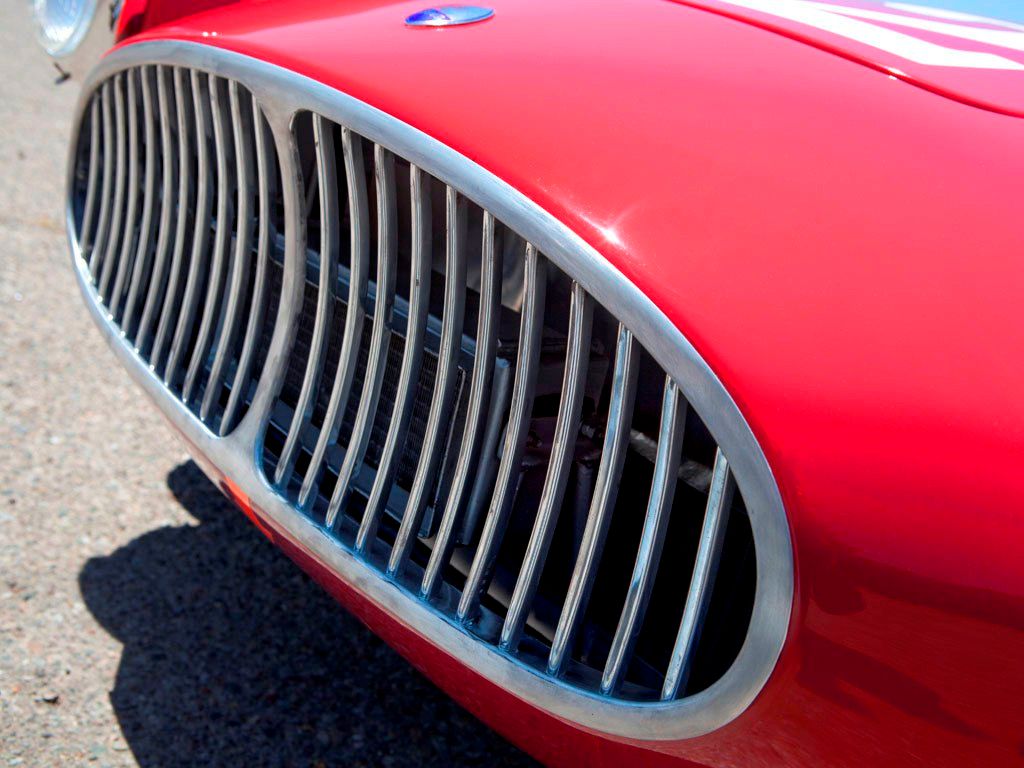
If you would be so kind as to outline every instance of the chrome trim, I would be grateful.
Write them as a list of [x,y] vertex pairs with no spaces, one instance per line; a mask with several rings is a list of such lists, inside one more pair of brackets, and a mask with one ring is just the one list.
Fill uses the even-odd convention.
[[150,71],[153,67],[141,67],[140,72],[140,81],[143,99],[143,121],[145,125],[146,160],[144,171],[145,185],[142,218],[140,224],[140,234],[132,267],[132,276],[121,323],[127,334],[132,325],[142,289],[142,277],[148,264],[153,220],[153,211],[156,195],[156,121],[152,119],[153,111],[153,100],[150,79]]
[[362,465],[373,427],[391,339],[397,270],[397,206],[394,155],[378,143],[374,148],[378,242],[376,288],[369,355],[362,393],[353,429],[325,519],[327,528],[333,528],[351,490],[351,480]]
[[122,233],[121,220],[124,207],[125,188],[127,184],[127,167],[124,161],[126,152],[126,123],[124,111],[124,82],[126,75],[122,74],[113,79],[114,101],[114,117],[116,145],[116,157],[115,166],[117,170],[114,191],[112,217],[109,240],[105,249],[99,277],[100,295],[109,302],[108,290],[116,254],[119,250]]
[[[207,245],[209,238],[209,226],[194,226],[193,231],[192,245],[184,295],[163,379],[168,386],[172,383],[191,335],[200,296],[202,275],[206,267]],[[210,184],[205,181],[211,176],[207,136],[210,119],[208,108],[209,98],[203,94],[204,81],[209,81],[195,71],[191,71],[190,76],[197,149],[197,196],[195,222],[209,222],[212,210],[212,202],[210,194]]]
[[685,401],[681,402],[677,385],[670,376],[666,376],[653,481],[636,561],[624,605],[601,680],[601,691],[607,694],[615,692],[621,683],[632,648],[642,625],[642,620],[649,602],[670,516],[681,452],[687,407]]
[[511,652],[517,648],[527,618],[527,610],[535,596],[563,500],[566,485],[573,460],[573,453],[578,433],[590,356],[593,304],[580,284],[573,283],[570,297],[569,338],[565,361],[560,402],[547,472],[531,534],[500,637],[500,647]]
[[381,512],[388,499],[397,469],[396,458],[400,458],[411,417],[416,385],[420,372],[429,308],[430,285],[432,265],[430,248],[432,239],[430,181],[417,166],[410,166],[410,194],[412,210],[412,267],[410,274],[408,320],[398,384],[385,443],[371,490],[355,540],[356,551],[363,552],[375,539]]
[[220,335],[216,343],[216,351],[200,410],[200,418],[206,421],[214,404],[220,401],[226,364],[232,359],[240,317],[247,291],[251,256],[252,217],[251,212],[254,187],[252,176],[252,151],[248,139],[251,134],[252,120],[240,101],[237,82],[232,80],[228,85],[228,91],[236,174],[236,209],[235,246]]
[[94,226],[93,221],[98,190],[97,185],[99,181],[98,173],[99,165],[100,121],[101,104],[98,99],[92,105],[90,112],[90,168],[86,184],[87,191],[83,213],[82,248],[86,251],[92,238],[92,233]]
[[257,215],[258,227],[256,258],[256,271],[253,283],[253,295],[239,359],[228,400],[222,418],[219,430],[221,436],[227,434],[234,426],[234,417],[243,400],[243,389],[249,379],[255,358],[266,301],[271,242],[273,235],[271,228],[270,198],[274,187],[273,159],[270,154],[270,140],[266,134],[269,130],[255,96],[250,97],[255,147],[258,198],[259,202]]
[[282,451],[274,473],[274,484],[286,485],[292,473],[302,433],[311,419],[319,383],[324,367],[335,302],[335,288],[337,281],[339,242],[337,230],[337,180],[333,136],[330,127],[322,117],[313,115],[313,130],[316,148],[316,176],[320,209],[321,235],[319,259],[319,280],[314,327],[300,393]]
[[524,274],[524,295],[520,326],[519,345],[510,412],[494,491],[474,558],[458,605],[457,616],[463,622],[474,620],[482,594],[486,591],[507,525],[510,511],[514,500],[514,488],[528,432],[539,362],[546,293],[546,270],[544,258],[531,242],[526,247]]
[[[342,128],[342,144],[350,217],[350,241],[349,288],[340,356],[324,421],[298,497],[299,507],[306,507],[311,501],[317,478],[328,446],[336,441],[349,399],[365,322],[368,296],[368,278],[370,267],[368,227],[368,205],[361,139],[346,128]],[[340,240],[336,243],[331,239],[331,245],[335,253],[340,249]]]
[[207,78],[216,162],[217,191],[216,226],[209,278],[205,299],[202,303],[202,313],[198,332],[182,390],[182,399],[187,404],[191,402],[193,393],[210,350],[211,338],[220,313],[222,288],[227,250],[230,245],[228,223],[231,219],[233,211],[229,193],[229,159],[227,114],[222,102],[221,85],[212,73]]
[[[106,234],[110,226],[111,205],[114,163],[104,162],[100,202],[99,222],[96,236],[88,255],[90,271],[93,278],[98,278],[101,261],[96,244],[103,244],[106,238]],[[111,157],[114,151],[113,145],[114,137],[113,122],[111,101],[112,97],[110,92],[115,86],[114,81],[103,82],[100,98],[102,106],[103,128],[103,156],[105,160]]]
[[176,204],[173,194],[175,188],[173,171],[177,165],[176,159],[177,149],[172,140],[170,127],[171,123],[168,95],[166,66],[156,68],[158,106],[160,117],[162,157],[160,211],[156,248],[149,286],[138,327],[134,335],[136,349],[141,350],[145,345],[157,304],[163,300],[166,283],[165,276],[172,234],[171,220]]
[[685,690],[693,660],[693,655],[706,615],[728,523],[733,494],[728,461],[720,448],[716,453],[712,474],[712,480],[696,557],[683,615],[661,694],[662,700],[672,700],[680,690]]
[[68,39],[56,45],[47,39],[38,16],[34,19],[36,26],[36,37],[43,49],[59,66],[61,70],[75,77],[85,76],[105,52],[115,44],[115,33],[124,0],[82,0],[88,8],[82,18],[84,22],[77,27]]
[[589,600],[595,577],[597,560],[604,543],[617,497],[619,484],[628,446],[639,371],[639,347],[632,333],[620,323],[617,340],[615,363],[607,424],[593,497],[576,562],[549,654],[547,669],[550,674],[558,674],[562,669]]
[[[133,233],[136,216],[138,179],[138,148],[137,144],[138,120],[135,82],[138,71],[133,69],[126,72],[128,99],[128,179],[129,195],[125,232]],[[110,314],[116,318],[121,304],[125,282],[129,268],[129,257],[134,238],[127,233],[121,246],[115,282],[109,298]]]
[[476,351],[470,383],[469,405],[451,487],[438,531],[421,585],[421,596],[427,598],[433,596],[443,567],[449,562],[454,544],[453,532],[464,511],[472,486],[471,471],[477,468],[484,436],[484,420],[491,396],[490,392],[496,357],[502,276],[502,250],[495,247],[495,219],[489,211],[483,213],[481,252],[481,293],[476,342]]
[[443,322],[435,381],[422,448],[406,507],[387,567],[388,576],[396,577],[400,574],[413,542],[420,528],[428,494],[435,479],[442,452],[441,442],[452,405],[461,346],[465,307],[467,202],[449,185],[446,189],[446,256]]
[[[63,2],[47,2],[47,0],[35,0],[31,4],[36,37],[40,45],[47,54],[58,61],[69,58],[79,49],[94,27],[103,27],[102,21],[97,21],[97,17],[103,15],[98,11],[102,3],[98,0],[81,0],[76,8],[73,3]],[[49,32],[55,27],[60,28],[70,27],[70,33],[62,39],[55,39]],[[66,14],[75,14],[76,10],[78,14],[69,20]],[[114,6],[113,0],[110,5],[112,10]]]
[[186,96],[185,87],[186,73],[180,68],[175,68],[173,74],[179,147],[178,156],[178,190],[177,194],[178,206],[174,238],[174,245],[166,294],[160,314],[150,358],[152,367],[157,368],[163,355],[172,316],[177,308],[175,302],[182,276],[182,262],[184,255],[192,179],[190,168],[191,157],[189,100]]
[[[577,235],[504,182],[450,148],[373,107],[308,78],[244,55],[182,41],[154,41],[124,46],[106,57],[90,75],[79,102],[76,126],[98,82],[125,68],[155,62],[193,67],[242,82],[263,105],[277,145],[282,172],[287,231],[281,310],[270,345],[267,363],[250,408],[230,435],[219,438],[168,392],[163,383],[136,354],[103,309],[75,240],[73,213],[69,206],[67,221],[74,268],[89,309],[114,353],[201,457],[233,480],[277,529],[372,602],[443,651],[502,688],[556,716],[592,729],[634,740],[676,740],[705,734],[736,718],[753,701],[772,672],[786,636],[793,597],[793,561],[786,515],[772,473],[747,423],[711,369],[667,317],[642,292]],[[680,387],[730,461],[738,487],[744,498],[756,542],[758,576],[753,614],[744,645],[727,673],[703,692],[676,701],[638,704],[582,692],[521,664],[518,660],[474,637],[337,542],[328,531],[295,508],[264,479],[254,460],[268,411],[283,380],[285,358],[295,336],[304,269],[304,222],[296,176],[297,158],[289,124],[295,111],[309,109],[346,125],[371,140],[396,151],[423,170],[451,185],[523,236],[627,326]],[[77,135],[73,139],[68,181],[72,178]]]

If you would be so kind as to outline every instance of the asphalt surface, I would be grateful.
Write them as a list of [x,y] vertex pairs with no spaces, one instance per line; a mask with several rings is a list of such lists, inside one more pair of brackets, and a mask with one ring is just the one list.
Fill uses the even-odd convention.
[[69,266],[61,215],[66,145],[78,84],[54,85],[55,73],[32,39],[25,2],[7,3],[0,25],[0,766],[103,765],[262,765],[509,766],[530,764],[529,759],[461,709],[337,605],[264,539],[208,482],[106,348],[81,303]]

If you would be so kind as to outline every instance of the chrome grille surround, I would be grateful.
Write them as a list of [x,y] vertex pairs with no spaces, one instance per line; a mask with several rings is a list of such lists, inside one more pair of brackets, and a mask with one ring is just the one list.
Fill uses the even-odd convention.
[[[253,94],[267,119],[281,165],[285,236],[281,301],[265,365],[248,410],[233,431],[222,437],[213,432],[169,390],[120,332],[103,305],[77,242],[73,212],[68,208],[68,228],[75,269],[89,308],[117,356],[199,454],[198,458],[231,479],[259,510],[301,547],[390,614],[491,681],[550,713],[605,733],[646,740],[682,739],[704,734],[732,720],[752,702],[770,675],[786,638],[793,593],[793,563],[788,527],[779,491],[759,445],[733,401],[693,347],[654,304],[593,249],[547,213],[476,164],[415,129],[359,101],[312,80],[249,57],[193,43],[166,41],[125,46],[106,57],[86,82],[75,125],[84,123],[91,93],[113,75],[136,65],[183,66],[240,83]],[[558,268],[574,279],[574,290],[608,310],[630,330],[668,376],[662,416],[663,438],[679,433],[677,387],[703,419],[720,450],[713,472],[701,551],[713,554],[717,545],[712,523],[726,505],[729,470],[745,503],[756,546],[757,575],[753,611],[743,645],[731,667],[713,684],[696,694],[672,700],[685,667],[693,622],[699,620],[688,602],[664,688],[666,702],[634,702],[571,686],[545,671],[525,665],[508,648],[520,626],[513,626],[500,645],[483,643],[456,620],[395,581],[351,547],[343,546],[329,528],[303,513],[264,476],[261,457],[265,427],[282,386],[297,331],[305,281],[305,222],[300,203],[301,177],[292,125],[295,114],[306,110],[347,127],[454,188],[521,235]],[[671,450],[659,451],[657,477],[672,477]],[[657,503],[647,509],[653,536],[660,523]],[[613,693],[615,671],[606,669],[601,691]],[[77,132],[68,171],[69,189],[75,180]],[[699,567],[689,590],[701,589],[707,575]],[[610,659],[629,651],[613,647]],[[622,616],[627,628],[632,620],[627,609]],[[635,570],[643,575],[642,552]]]

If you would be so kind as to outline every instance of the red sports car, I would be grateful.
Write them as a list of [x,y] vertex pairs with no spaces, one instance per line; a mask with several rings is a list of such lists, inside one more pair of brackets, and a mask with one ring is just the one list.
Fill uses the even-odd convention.
[[1024,759],[1024,122],[1024,6],[996,0],[561,0],[491,0],[492,5],[425,7],[415,0],[36,2],[41,39],[64,70],[84,77],[68,163],[66,216],[73,263],[85,301],[116,356],[184,438],[198,463],[273,542],[457,701],[549,765],[854,766],[1008,766]]

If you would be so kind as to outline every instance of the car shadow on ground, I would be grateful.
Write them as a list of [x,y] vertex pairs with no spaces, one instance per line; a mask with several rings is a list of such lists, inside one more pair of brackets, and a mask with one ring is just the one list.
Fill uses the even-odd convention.
[[534,763],[454,703],[340,607],[273,546],[210,483],[194,463],[188,461],[168,474],[168,487],[199,524],[154,529],[107,556],[91,559],[80,572],[80,588],[89,611],[124,646],[111,701],[128,744],[140,766],[198,765],[373,765],[520,766]]

